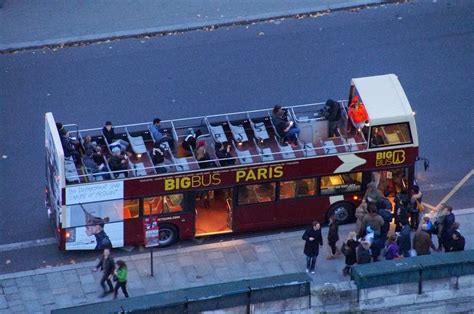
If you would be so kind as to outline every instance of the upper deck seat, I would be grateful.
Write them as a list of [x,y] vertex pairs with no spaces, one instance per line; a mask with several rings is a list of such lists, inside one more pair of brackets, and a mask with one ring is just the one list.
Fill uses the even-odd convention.
[[129,158],[128,161],[129,169],[131,169],[132,170],[134,175],[137,176],[146,176],[147,174],[147,172],[145,166],[143,162],[139,162],[135,163],[131,162]]
[[246,134],[245,129],[242,125],[235,125],[230,122],[227,116],[226,118],[233,136],[234,140],[238,142],[247,142],[248,140],[248,138]]
[[338,152],[336,147],[333,141],[334,140],[321,140],[321,144],[324,149],[325,153],[328,154],[337,154]]
[[271,149],[267,147],[263,148],[258,144],[257,145],[256,141],[254,137],[255,146],[260,155],[263,162],[273,161],[275,160],[274,155]]
[[296,156],[293,150],[290,145],[281,145],[277,139],[277,144],[282,155],[284,159],[289,159],[296,158]]
[[224,143],[227,142],[227,138],[226,136],[223,128],[222,125],[212,126],[210,123],[209,125],[209,129],[212,135],[216,142]]
[[75,164],[73,160],[67,159],[65,159],[65,173],[66,181],[73,183],[80,183],[79,173],[78,172]]
[[255,136],[257,139],[262,141],[268,139],[269,137],[266,127],[264,122],[261,122],[255,123],[250,119],[249,119],[251,127],[253,131]]
[[303,145],[304,153],[306,157],[317,156],[316,151],[312,143],[304,143]]
[[147,149],[142,136],[131,136],[127,129],[126,128],[127,136],[127,137],[131,145],[133,151],[137,154],[143,154],[148,151],[147,150]]
[[348,138],[346,142],[347,150],[347,151],[351,152],[360,150],[359,149],[358,144],[357,144],[355,139],[353,138]]
[[239,150],[236,146],[234,141],[232,141],[233,146],[239,160],[240,164],[248,164],[253,163],[253,159],[251,154],[249,150]]
[[186,171],[190,170],[190,169],[187,158],[181,158],[175,157],[172,155],[171,154],[173,162],[177,171]]

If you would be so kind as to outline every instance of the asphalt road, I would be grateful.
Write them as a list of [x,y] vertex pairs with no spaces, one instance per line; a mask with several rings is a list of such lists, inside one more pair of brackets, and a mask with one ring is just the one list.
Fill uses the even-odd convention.
[[[52,110],[57,120],[67,123],[77,123],[80,128],[100,127],[106,120],[112,120],[115,125],[148,121],[157,116],[166,119],[272,107],[275,103],[296,104],[324,101],[328,98],[346,99],[351,78],[389,73],[397,74],[417,115],[421,154],[431,160],[430,172],[419,171],[417,178],[425,193],[425,202],[436,204],[465,175],[473,168],[474,144],[474,113],[471,94],[474,69],[474,1],[425,1],[405,4],[380,6],[355,12],[338,12],[315,18],[289,19],[208,31],[199,31],[162,37],[124,40],[81,47],[52,50],[47,49],[0,56],[0,154],[8,157],[0,159],[0,218],[0,244],[52,237],[44,205],[44,113]],[[0,273],[66,262],[91,258],[91,253],[58,253],[53,244],[25,250],[0,252]],[[450,200],[455,208],[472,208],[474,177]]]

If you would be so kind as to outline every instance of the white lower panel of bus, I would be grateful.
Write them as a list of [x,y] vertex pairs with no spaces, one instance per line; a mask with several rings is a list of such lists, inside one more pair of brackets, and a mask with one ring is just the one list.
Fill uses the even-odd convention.
[[66,241],[66,250],[87,250],[102,249],[109,246],[110,244],[115,248],[124,246],[124,226],[123,222],[117,222],[115,223],[111,223],[105,224],[103,230],[101,225],[93,225],[82,227],[69,228],[70,236]]

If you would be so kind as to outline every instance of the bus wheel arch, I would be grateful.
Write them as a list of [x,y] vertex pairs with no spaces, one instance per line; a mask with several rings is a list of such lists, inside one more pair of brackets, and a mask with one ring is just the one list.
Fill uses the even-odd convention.
[[345,224],[353,222],[355,219],[355,206],[352,204],[346,201],[341,201],[335,203],[331,205],[327,213],[327,218],[329,219],[333,215],[335,215],[337,220],[338,224]]
[[173,224],[167,223],[163,223],[165,224],[160,224],[159,229],[159,246],[162,247],[167,247],[172,245],[178,241],[179,237],[179,230],[177,226]]

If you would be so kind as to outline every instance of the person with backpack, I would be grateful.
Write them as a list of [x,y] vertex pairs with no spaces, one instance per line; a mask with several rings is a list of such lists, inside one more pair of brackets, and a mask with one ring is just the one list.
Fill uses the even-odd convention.
[[357,239],[357,234],[354,232],[349,232],[347,239],[343,244],[341,248],[341,252],[345,257],[345,266],[343,270],[343,275],[345,276],[349,275],[352,267],[357,261],[357,255],[356,251],[358,246],[359,246],[359,242]]

